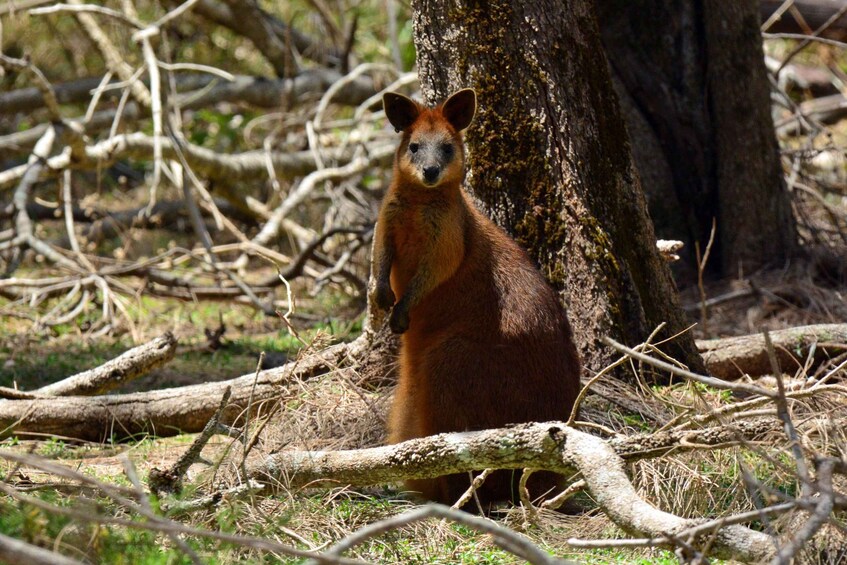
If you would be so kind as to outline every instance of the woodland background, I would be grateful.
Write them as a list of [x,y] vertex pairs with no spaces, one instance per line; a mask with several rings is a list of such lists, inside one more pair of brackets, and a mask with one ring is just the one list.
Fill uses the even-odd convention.
[[[847,558],[844,376],[847,363],[847,172],[845,123],[847,4],[830,0],[739,2],[494,2],[309,0],[275,3],[235,0],[68,2],[21,0],[0,7],[0,561],[43,563],[371,562],[382,563],[561,563],[844,562]],[[481,206],[527,248],[568,307],[586,367],[580,420],[420,441],[386,450],[381,446],[397,345],[368,306],[369,253],[376,210],[388,183],[396,136],[381,112],[381,93],[396,90],[433,103],[461,85],[476,87],[482,108],[467,135],[471,185]],[[568,478],[569,513],[554,512],[557,502],[528,501],[486,519],[403,497],[399,479],[494,467],[556,469]]]

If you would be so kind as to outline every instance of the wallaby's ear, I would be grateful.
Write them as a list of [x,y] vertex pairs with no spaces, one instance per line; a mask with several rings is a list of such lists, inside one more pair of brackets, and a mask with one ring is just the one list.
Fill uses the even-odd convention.
[[444,116],[453,127],[458,131],[463,130],[469,126],[475,114],[476,108],[476,98],[475,91],[469,87],[458,91],[449,97],[442,105],[442,112]]
[[383,95],[383,104],[386,115],[389,121],[397,132],[404,130],[412,124],[417,118],[420,112],[420,107],[416,102],[405,96],[394,92],[388,92]]

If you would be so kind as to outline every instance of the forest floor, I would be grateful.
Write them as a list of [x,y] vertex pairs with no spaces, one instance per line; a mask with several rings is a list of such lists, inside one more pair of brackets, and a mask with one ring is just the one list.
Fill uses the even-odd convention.
[[[255,371],[260,352],[273,353],[275,365],[336,341],[353,339],[360,330],[358,322],[339,323],[332,313],[342,304],[338,298],[309,301],[310,314],[294,321],[297,337],[279,320],[263,316],[247,306],[192,304],[166,299],[144,299],[136,338],[142,341],[170,330],[180,339],[177,354],[170,363],[121,388],[117,392],[141,391],[231,378]],[[369,523],[416,506],[394,484],[366,489],[305,489],[254,500],[235,501],[218,509],[199,512],[186,519],[193,526],[278,539],[305,549],[324,547]],[[259,447],[264,454],[283,448],[316,449],[358,448],[378,445],[384,440],[384,419],[391,389],[360,386],[348,374],[331,374],[301,383],[301,393],[274,416]],[[845,320],[844,288],[819,285],[809,270],[790,268],[756,275],[754,289],[748,281],[717,281],[704,286],[706,298],[731,297],[707,311],[707,319],[693,330],[701,337],[718,337],[816,323],[831,323]],[[131,529],[97,527],[35,509],[13,510],[14,503],[0,502],[0,531],[37,544],[60,543],[67,554],[103,563],[182,563],[189,559],[163,536]],[[56,327],[53,336],[35,338],[22,329],[24,322],[9,321],[0,330],[0,386],[22,385],[29,390],[107,361],[132,345],[129,335],[88,341],[78,326]],[[633,473],[640,491],[656,503],[674,504],[673,511],[685,516],[712,516],[736,507],[738,465],[730,452],[716,452],[636,465]],[[143,478],[153,468],[165,469],[183,454],[192,439],[191,434],[168,438],[145,437],[129,443],[82,443],[59,438],[6,439],[0,448],[40,455],[110,483],[128,486],[123,460],[127,456]],[[496,547],[488,537],[463,526],[441,522],[425,522],[397,530],[364,544],[349,555],[379,563],[515,563],[516,558]],[[603,514],[589,510],[576,516],[545,511],[531,526],[518,508],[499,516],[506,524],[522,532],[553,554],[587,563],[677,563],[674,554],[660,550],[599,549],[574,551],[563,542],[571,537],[604,538],[624,535]],[[215,482],[230,480],[217,464],[237,447],[232,439],[220,435],[213,437],[203,454],[215,465],[194,464],[187,478],[193,489]],[[190,544],[210,563],[269,562],[257,553],[204,540],[190,540]],[[41,494],[54,505],[76,507],[93,504],[77,494],[57,491]],[[761,461],[753,464],[762,478],[790,490],[794,480]],[[683,301],[695,322],[701,316],[699,288],[683,289]],[[50,476],[28,468],[18,473],[33,484],[50,483]],[[222,339],[211,346],[204,330],[218,328],[222,322],[227,327]],[[690,393],[682,386],[656,391],[670,399]],[[622,414],[619,429],[638,429],[640,422]],[[121,512],[108,502],[100,499],[101,511]],[[679,492],[687,492],[690,499],[680,504]],[[279,562],[297,561],[278,555]],[[709,396],[720,403],[720,394]]]

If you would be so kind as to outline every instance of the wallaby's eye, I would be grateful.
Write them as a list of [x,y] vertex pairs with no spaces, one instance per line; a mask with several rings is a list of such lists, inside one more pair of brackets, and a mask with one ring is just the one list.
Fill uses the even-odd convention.
[[419,149],[419,144],[415,143],[411,143],[409,146],[409,149],[411,153],[417,153],[417,152]]
[[443,143],[440,148],[443,155],[448,158],[452,157],[454,153],[454,149],[453,145],[448,143]]

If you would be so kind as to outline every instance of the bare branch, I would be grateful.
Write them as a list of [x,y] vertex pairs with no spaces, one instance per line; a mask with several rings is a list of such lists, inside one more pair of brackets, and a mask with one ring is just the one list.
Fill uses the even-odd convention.
[[177,339],[169,331],[147,343],[129,350],[100,366],[38,389],[35,393],[45,396],[60,396],[81,395],[85,396],[101,394],[124,383],[129,382],[170,361],[176,352]]
[[252,396],[254,403],[277,398],[287,393],[285,384],[299,378],[309,378],[323,374],[335,368],[345,359],[366,345],[365,339],[351,343],[334,345],[321,352],[276,368],[261,371],[257,379],[254,373],[224,382],[216,382],[138,393],[85,397],[57,397],[0,401],[0,436],[21,435],[31,432],[98,441],[108,438],[126,438],[138,434],[154,434],[160,436],[169,436],[202,430],[219,406],[221,397],[227,387],[233,388],[231,401],[220,420],[227,425],[235,422]]
[[[503,549],[534,565],[566,565],[570,562],[551,556],[534,545],[527,538],[492,521],[482,518],[439,504],[430,504],[420,508],[370,524],[360,529],[331,547],[326,553],[327,556],[340,556],[346,551],[372,538],[392,530],[432,517],[443,518],[491,535],[495,543]],[[308,565],[317,565],[318,561],[311,561]]]
[[[533,468],[567,474],[580,471],[587,487],[604,512],[620,527],[636,535],[667,538],[667,534],[679,535],[697,525],[696,521],[683,519],[655,508],[638,496],[624,469],[624,460],[619,454],[625,443],[630,453],[644,454],[643,446],[637,444],[646,438],[622,438],[617,445],[568,427],[561,423],[520,424],[505,429],[436,435],[389,446],[351,451],[294,452],[273,454],[250,469],[249,477],[272,486],[281,482],[291,487],[348,484],[376,484],[407,479],[430,478],[447,474],[485,468],[508,469]],[[751,562],[768,559],[774,555],[774,543],[770,536],[733,524],[715,532],[714,555]],[[677,447],[684,450],[687,446],[680,442]]]
[[83,565],[82,562],[64,556],[46,549],[32,545],[0,533],[0,561],[8,563],[25,563],[33,565]]
[[688,380],[711,386],[720,390],[730,390],[743,392],[771,398],[775,397],[777,393],[758,386],[735,382],[729,382],[709,376],[700,375],[636,351],[621,344],[608,337],[604,337],[603,341],[612,348],[639,361]]
[[[261,179],[266,175],[264,151],[250,151],[234,155],[217,153],[204,147],[186,143],[182,147],[186,160],[195,172],[206,177],[226,182]],[[149,159],[153,156],[155,145],[153,138],[143,133],[134,133],[121,135],[85,148],[86,163],[74,163],[67,152],[47,159],[46,168],[51,171],[61,170],[68,167],[100,167],[119,158],[131,157]],[[274,152],[272,158],[275,172],[281,177],[290,178],[312,172],[315,167],[314,157],[309,150],[290,154]],[[14,185],[27,172],[27,166],[23,165],[0,172],[0,190]],[[389,162],[395,148],[389,144],[380,144],[371,149],[371,160],[376,163]],[[176,148],[170,139],[162,139],[161,148],[163,158],[176,158]],[[333,158],[343,162],[349,159],[349,152],[333,151]],[[40,174],[34,181],[45,177],[41,167],[36,171]],[[326,177],[332,178],[331,171]]]

